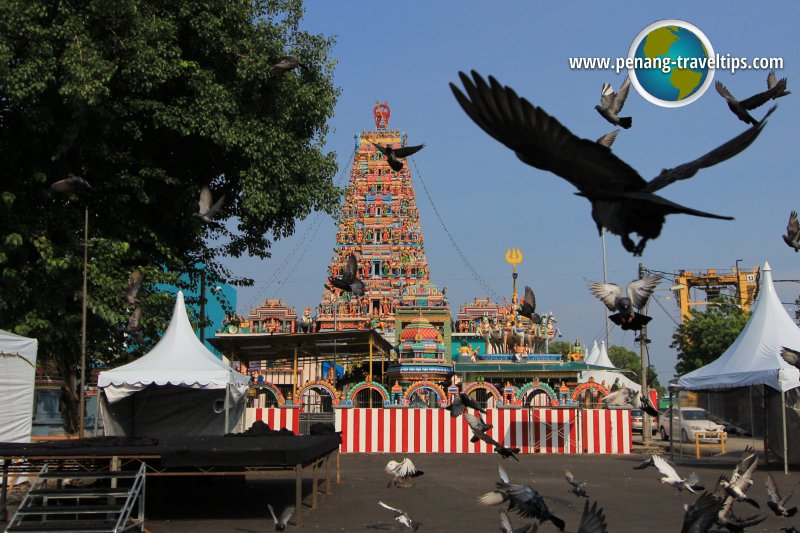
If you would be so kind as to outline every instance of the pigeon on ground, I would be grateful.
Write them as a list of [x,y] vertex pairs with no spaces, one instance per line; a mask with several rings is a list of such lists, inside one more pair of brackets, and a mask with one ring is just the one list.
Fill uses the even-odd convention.
[[787,78],[778,79],[774,71],[772,71],[768,74],[767,81],[768,92],[771,92],[771,96],[772,100],[791,94],[791,92],[786,90],[787,82]]
[[76,192],[89,190],[93,190],[93,188],[84,178],[71,174],[66,178],[58,181],[51,184],[51,188],[57,192],[61,193]]
[[767,504],[774,514],[780,518],[784,518],[794,516],[797,512],[798,508],[796,506],[788,509],[785,506],[788,501],[791,497],[793,493],[789,493],[789,495],[784,498],[781,497],[776,484],[770,473],[768,473],[765,481],[768,498]]
[[793,366],[800,368],[800,352],[786,347],[782,347],[780,354],[784,361]]
[[127,291],[124,298],[129,304],[136,304],[136,298],[143,282],[144,278],[142,271],[137,268],[130,273],[128,280]]
[[601,89],[601,105],[596,105],[595,108],[607,121],[614,125],[627,129],[632,126],[632,117],[619,117],[618,114],[622,109],[629,92],[630,84],[630,79],[626,77],[618,92],[614,92],[612,87],[609,83],[604,83]]
[[454,398],[451,404],[444,408],[450,412],[451,417],[456,417],[464,413],[467,407],[477,410],[482,413],[486,413],[485,409],[480,406],[480,404],[468,394],[462,392]]
[[[609,150],[593,141],[577,137],[555,119],[491,77],[488,83],[473,70],[471,80],[464,72],[459,74],[468,96],[451,83],[451,89],[462,108],[488,134],[514,151],[519,159],[533,167],[552,172],[572,184],[579,190],[578,195],[588,198],[592,205],[592,216],[600,234],[603,227],[620,237],[626,250],[641,256],[647,241],[659,237],[666,215],[680,213],[696,216],[729,220],[733,218],[699,211],[681,206],[653,193],[676,181],[691,178],[701,169],[715,165],[738,154],[755,140],[766,123],[764,120],[698,159],[661,172],[657,177],[647,183],[635,170]],[[637,233],[641,238],[637,245],[630,237],[630,233]]]
[[506,472],[501,465],[498,469],[500,481],[496,483],[496,490],[487,493],[479,497],[479,503],[486,506],[502,504],[505,500],[509,502],[508,511],[515,510],[520,515],[526,518],[537,518],[541,522],[549,520],[560,530],[564,530],[565,524],[563,520],[551,513],[543,498],[536,489],[528,485],[511,483]]
[[329,281],[332,286],[346,292],[350,292],[357,297],[362,297],[364,294],[364,284],[357,276],[358,266],[355,254],[350,254],[347,259],[344,269],[340,276],[334,277],[329,277]]
[[[500,510],[500,527],[501,533],[515,533],[515,531],[512,527],[508,515],[504,510]],[[521,528],[516,529],[516,533],[537,533],[538,529],[538,524],[534,523],[531,523],[526,525]]]
[[211,191],[207,186],[202,186],[198,202],[198,212],[193,214],[205,222],[210,223],[213,221],[213,217],[220,211],[225,199],[225,195],[223,195],[214,203]]
[[404,147],[394,148],[388,145],[383,145],[370,141],[376,148],[379,151],[386,156],[389,165],[393,171],[398,172],[402,170],[404,165],[402,160],[421,150],[425,145],[406,146]]
[[587,482],[577,482],[572,474],[569,470],[565,470],[565,475],[566,481],[572,486],[568,491],[572,493],[579,497],[584,497],[589,498],[586,492]]
[[693,493],[697,493],[693,488],[699,481],[697,474],[693,472],[686,478],[681,478],[670,464],[664,459],[657,455],[653,455],[652,457],[654,465],[659,471],[662,474],[661,481],[663,483],[669,484],[681,491],[685,489]]
[[681,533],[706,533],[716,523],[719,512],[723,505],[723,500],[710,492],[704,492],[692,505],[684,505],[685,513]]
[[599,145],[604,146],[610,149],[617,137],[620,131],[621,130],[617,129],[612,131],[605,134],[596,141]]
[[747,112],[759,107],[768,101],[775,98],[777,94],[781,93],[785,90],[786,84],[786,78],[780,81],[776,81],[776,85],[766,91],[759,93],[741,101],[736,100],[722,82],[717,81],[715,85],[717,91],[727,102],[729,108],[741,121],[755,126],[760,123]]
[[281,59],[278,63],[273,65],[270,69],[270,74],[280,74],[301,67],[304,69],[308,68],[303,64],[296,58],[292,56],[288,56]]
[[422,524],[418,522],[412,520],[409,515],[405,511],[398,509],[392,507],[386,504],[381,501],[377,502],[383,507],[394,512],[395,514],[395,519],[401,524],[406,527],[417,531]]
[[399,488],[408,488],[412,486],[409,478],[421,476],[424,472],[416,468],[409,458],[405,458],[400,462],[392,460],[388,462],[385,468],[385,472],[391,476],[392,478],[387,485],[387,489],[393,484]]
[[640,279],[634,280],[628,284],[624,292],[621,286],[613,283],[607,283],[591,282],[590,287],[590,292],[604,303],[608,309],[614,313],[608,318],[625,330],[639,330],[650,321],[651,317],[636,312],[633,308],[644,309],[650,297],[661,280],[661,276],[650,276]]
[[529,319],[533,322],[537,324],[541,323],[541,317],[535,313],[536,303],[535,295],[532,289],[528,285],[525,288],[525,293],[518,312],[520,315]]
[[791,211],[787,226],[787,235],[782,236],[787,245],[794,249],[796,253],[800,251],[800,223],[798,220],[798,215],[796,211]]
[[276,516],[272,506],[268,503],[268,507],[274,521],[276,531],[281,531],[285,530],[288,522],[296,508],[292,505],[285,507],[279,518]]

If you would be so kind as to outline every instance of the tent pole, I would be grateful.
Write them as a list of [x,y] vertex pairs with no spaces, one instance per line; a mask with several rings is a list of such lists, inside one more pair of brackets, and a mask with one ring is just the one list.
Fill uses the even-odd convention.
[[670,418],[669,422],[670,448],[670,459],[674,464],[674,447],[672,443],[673,437],[673,419],[674,415],[673,404],[673,391],[670,387],[669,392],[669,408]]
[[769,463],[769,428],[767,422],[767,409],[766,386],[762,384],[761,396],[762,410],[764,430],[764,451],[765,463]]
[[783,443],[784,474],[787,475],[789,474],[788,469],[788,450],[787,435],[786,412],[785,391],[781,390],[782,419]]
[[753,395],[753,387],[751,384],[749,387],[750,404],[751,426],[751,446],[755,451],[755,435],[754,418]]
[[225,412],[224,419],[224,423],[225,425],[223,434],[227,434],[229,426],[229,390],[230,384],[228,383],[225,388],[224,408]]

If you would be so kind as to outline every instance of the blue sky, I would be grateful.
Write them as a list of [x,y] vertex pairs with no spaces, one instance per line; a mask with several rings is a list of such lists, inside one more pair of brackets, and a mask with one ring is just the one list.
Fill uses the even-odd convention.
[[[602,280],[601,246],[587,200],[573,195],[574,188],[556,176],[520,163],[512,152],[485,134],[461,110],[447,86],[461,70],[491,75],[555,117],[578,136],[595,139],[613,128],[594,111],[604,81],[617,88],[625,77],[612,71],[569,70],[568,57],[624,57],[635,36],[646,26],[659,19],[682,19],[701,28],[719,55],[783,58],[789,89],[800,91],[800,33],[796,28],[800,4],[784,3],[774,11],[754,3],[668,2],[662,8],[654,3],[602,2],[493,2],[467,1],[382,3],[309,1],[303,27],[308,31],[337,36],[335,83],[341,90],[326,148],[336,153],[346,183],[355,134],[374,127],[371,111],[377,99],[391,106],[390,126],[408,133],[410,144],[426,143],[426,148],[414,157],[413,176],[432,281],[447,288],[452,310],[483,293],[455,251],[422,186],[421,176],[449,232],[487,283],[501,296],[511,294],[511,267],[503,260],[507,247],[521,248],[525,261],[518,267],[520,285],[531,284],[537,296],[538,311],[555,313],[564,339],[588,343],[605,335],[603,305],[587,291],[585,279]],[[639,262],[658,271],[731,269],[738,258],[743,269],[770,261],[775,279],[800,279],[800,257],[781,241],[790,210],[800,210],[797,161],[800,92],[778,101],[779,107],[756,142],[736,157],[662,191],[666,198],[696,209],[736,217],[730,222],[675,215],[668,217],[660,238],[649,242],[642,258],[635,258],[623,250],[618,237],[607,234],[608,281],[625,284],[636,277]],[[662,169],[692,160],[743,131],[746,126],[735,118],[713,87],[696,102],[680,109],[659,108],[631,91],[622,114],[633,116],[633,128],[619,133],[614,152],[649,180]],[[256,287],[238,290],[240,313],[269,297],[280,297],[298,309],[318,305],[337,230],[331,217],[314,215],[299,223],[295,236],[275,243],[270,261],[242,258],[228,261],[235,274],[255,278]],[[662,384],[673,375],[676,353],[669,345],[679,312],[665,280],[656,294],[657,303],[651,303],[651,362],[657,366]],[[744,98],[765,88],[766,71],[716,72],[735,97]],[[793,302],[800,292],[800,283],[778,283],[777,288],[783,302]],[[610,342],[637,351],[632,334],[613,328]]]

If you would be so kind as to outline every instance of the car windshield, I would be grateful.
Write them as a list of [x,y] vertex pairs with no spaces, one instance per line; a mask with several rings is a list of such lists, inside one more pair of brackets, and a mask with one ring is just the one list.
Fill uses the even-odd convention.
[[640,409],[632,409],[631,411],[631,415],[634,416],[642,416],[642,410]]
[[688,410],[686,411],[682,411],[682,416],[684,420],[708,420],[708,413],[703,410]]

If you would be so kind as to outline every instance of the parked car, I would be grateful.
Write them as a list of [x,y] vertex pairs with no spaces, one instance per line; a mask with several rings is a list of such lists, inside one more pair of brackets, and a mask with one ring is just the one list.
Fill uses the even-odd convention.
[[[670,418],[672,419],[673,429],[679,435],[682,442],[695,442],[696,432],[725,432],[725,427],[709,419],[709,414],[705,409],[694,407],[684,407],[673,411],[667,410],[661,421],[659,429],[662,440],[670,440]],[[700,438],[701,442],[719,442],[719,437],[715,437]]]
[[631,410],[632,431],[635,433],[643,433],[643,416],[649,416],[651,432],[654,436],[659,431],[658,418],[655,418],[649,415],[645,415],[642,409],[635,408]]

